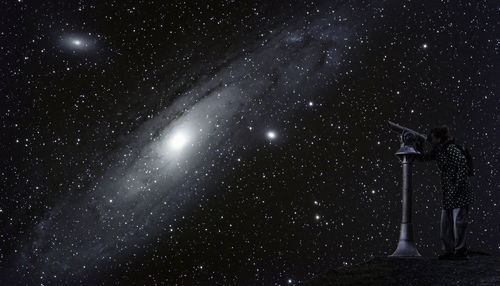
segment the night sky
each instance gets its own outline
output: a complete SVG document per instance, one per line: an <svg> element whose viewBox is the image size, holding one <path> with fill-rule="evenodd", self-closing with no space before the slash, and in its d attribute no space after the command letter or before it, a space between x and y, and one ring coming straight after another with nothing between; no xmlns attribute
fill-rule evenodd
<svg viewBox="0 0 500 286"><path fill-rule="evenodd" d="M0 101L0 279L6 285L134 285L293 285L333 268L356 264L375 256L391 255L397 245L401 215L401 164L394 154L399 148L398 135L387 127L387 119L425 134L432 127L446 123L458 142L471 148L477 175L469 178L478 198L472 209L468 236L470 249L496 254L500 252L499 160L500 86L500 3L494 0L342 1L104 1L39 1L15 0L0 3ZM439 226L441 203L440 177L435 163L415 162L413 177L415 240L420 253L429 257L440 253Z"/></svg>

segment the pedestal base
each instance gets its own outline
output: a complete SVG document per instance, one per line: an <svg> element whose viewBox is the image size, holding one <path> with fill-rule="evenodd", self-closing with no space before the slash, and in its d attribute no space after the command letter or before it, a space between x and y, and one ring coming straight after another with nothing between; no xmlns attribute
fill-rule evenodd
<svg viewBox="0 0 500 286"><path fill-rule="evenodd" d="M417 249L413 240L413 228L411 223L402 223L401 226L401 230L400 237L397 248L393 254L388 257L419 257L421 256Z"/></svg>

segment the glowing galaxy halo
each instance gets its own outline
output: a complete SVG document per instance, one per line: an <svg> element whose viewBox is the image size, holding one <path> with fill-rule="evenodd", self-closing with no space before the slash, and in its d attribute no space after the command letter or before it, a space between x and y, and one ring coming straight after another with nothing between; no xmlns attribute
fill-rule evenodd
<svg viewBox="0 0 500 286"><path fill-rule="evenodd" d="M69 34L60 36L60 43L63 49L73 52L73 53L93 50L95 47L95 39L93 38L91 33L87 34Z"/></svg>

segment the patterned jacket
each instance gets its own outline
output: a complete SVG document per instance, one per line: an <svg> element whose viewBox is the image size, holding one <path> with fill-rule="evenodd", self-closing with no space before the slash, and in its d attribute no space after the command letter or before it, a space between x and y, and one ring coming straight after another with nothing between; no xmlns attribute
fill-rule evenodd
<svg viewBox="0 0 500 286"><path fill-rule="evenodd" d="M470 186L467 174L467 159L460 149L455 144L454 139L451 139L443 144L439 144L428 153L425 153L417 156L417 160L426 161L436 160L438 168L441 172L442 202L443 209L452 209L461 207L472 204L474 202L475 198L474 192Z"/></svg>

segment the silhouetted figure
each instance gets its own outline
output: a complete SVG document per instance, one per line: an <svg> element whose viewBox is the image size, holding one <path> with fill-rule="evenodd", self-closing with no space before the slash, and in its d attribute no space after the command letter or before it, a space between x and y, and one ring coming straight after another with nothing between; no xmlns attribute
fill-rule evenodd
<svg viewBox="0 0 500 286"><path fill-rule="evenodd" d="M440 171L441 175L442 199L441 232L442 247L445 253L440 255L438 259L467 259L466 229L468 224L469 206L474 202L475 197L468 180L469 169L466 156L460 147L455 142L455 138L451 137L447 126L444 125L430 130L426 140L432 144L432 150L427 153L422 152L422 146L419 147L421 154L417 156L417 160L426 161L435 160Z"/></svg>

